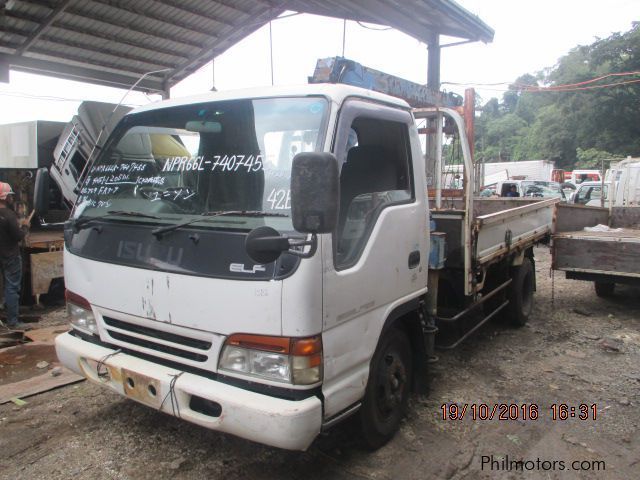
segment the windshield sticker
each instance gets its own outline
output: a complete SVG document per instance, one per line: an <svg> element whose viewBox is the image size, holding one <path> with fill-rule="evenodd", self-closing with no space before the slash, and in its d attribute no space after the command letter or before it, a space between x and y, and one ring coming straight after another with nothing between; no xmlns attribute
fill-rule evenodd
<svg viewBox="0 0 640 480"><path fill-rule="evenodd" d="M267 200L270 205L270 210L289 210L291 205L291 194L289 189L273 189L268 196Z"/></svg>
<svg viewBox="0 0 640 480"><path fill-rule="evenodd" d="M109 165L99 165L91 167L91 173L103 173L126 172L139 172L141 173L145 171L150 164L151 163L139 162L128 162L124 163Z"/></svg>
<svg viewBox="0 0 640 480"><path fill-rule="evenodd" d="M248 172L257 172L264 169L263 155L248 155L236 154L234 155L214 155L210 160L206 160L204 156L187 157L187 156L168 158L165 163L162 169L163 172L204 171L205 170L235 172L242 168Z"/></svg>
<svg viewBox="0 0 640 480"><path fill-rule="evenodd" d="M169 200L173 201L182 200L187 200L194 196L196 192L188 188L172 188L162 191L153 190L151 191L140 191L141 195L153 202L161 200Z"/></svg>
<svg viewBox="0 0 640 480"><path fill-rule="evenodd" d="M310 113L315 115L316 114L322 113L324 109L324 103L320 102L316 102L318 103L314 103L309 106L309 111Z"/></svg>

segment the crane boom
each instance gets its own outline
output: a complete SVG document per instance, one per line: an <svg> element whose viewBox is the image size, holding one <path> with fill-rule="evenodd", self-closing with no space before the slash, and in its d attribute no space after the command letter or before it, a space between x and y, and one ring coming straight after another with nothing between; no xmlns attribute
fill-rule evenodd
<svg viewBox="0 0 640 480"><path fill-rule="evenodd" d="M357 62L341 57L331 57L318 60L313 76L308 78L308 83L339 83L357 86L404 99L414 108L433 107L456 107L462 105L462 97L454 93L434 91L423 85L361 65Z"/></svg>

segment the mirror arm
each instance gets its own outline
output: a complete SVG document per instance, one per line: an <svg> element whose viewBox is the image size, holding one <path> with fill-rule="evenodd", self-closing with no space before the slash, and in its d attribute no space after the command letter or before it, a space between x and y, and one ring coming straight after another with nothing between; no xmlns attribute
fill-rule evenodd
<svg viewBox="0 0 640 480"><path fill-rule="evenodd" d="M47 223L42 216L38 215L37 217L39 226L44 227L64 226L66 222Z"/></svg>
<svg viewBox="0 0 640 480"><path fill-rule="evenodd" d="M318 244L317 239L317 234L313 233L310 240L289 239L289 247L299 247L310 246L310 250L306 253L300 251L289 249L287 253L304 259L311 258L316 253Z"/></svg>

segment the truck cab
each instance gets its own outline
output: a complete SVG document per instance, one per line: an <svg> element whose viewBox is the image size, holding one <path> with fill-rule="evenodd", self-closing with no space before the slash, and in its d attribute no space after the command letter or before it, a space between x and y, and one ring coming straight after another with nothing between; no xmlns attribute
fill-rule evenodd
<svg viewBox="0 0 640 480"><path fill-rule="evenodd" d="M388 440L398 426L410 389L414 362L410 350L420 326L406 319L407 312L414 312L427 289L428 211L424 167L413 116L406 102L380 93L339 85L313 85L300 87L211 94L185 100L172 100L132 111L120 122L87 173L65 233L65 274L72 331L57 338L56 347L60 360L71 369L130 398L201 425L283 448L304 450L324 427L361 408L368 442L376 447ZM280 238L309 240L293 227L290 182L296 156L329 151L340 177L336 227L319 235L313 247L293 247L270 261L257 261L247 253L248 233L267 229Z"/></svg>

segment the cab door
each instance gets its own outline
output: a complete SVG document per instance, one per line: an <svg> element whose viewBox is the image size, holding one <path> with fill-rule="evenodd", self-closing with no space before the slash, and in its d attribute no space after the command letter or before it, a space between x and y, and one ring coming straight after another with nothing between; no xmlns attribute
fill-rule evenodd
<svg viewBox="0 0 640 480"><path fill-rule="evenodd" d="M355 99L346 102L341 111L333 147L333 151L341 167L338 225L333 235L322 243L323 269L323 338L325 361L323 392L325 396L325 416L334 415L361 398L365 389L371 359L384 323L392 311L409 307L426 291L428 267L427 214L424 173L420 155L420 147L412 115L407 111Z"/></svg>

